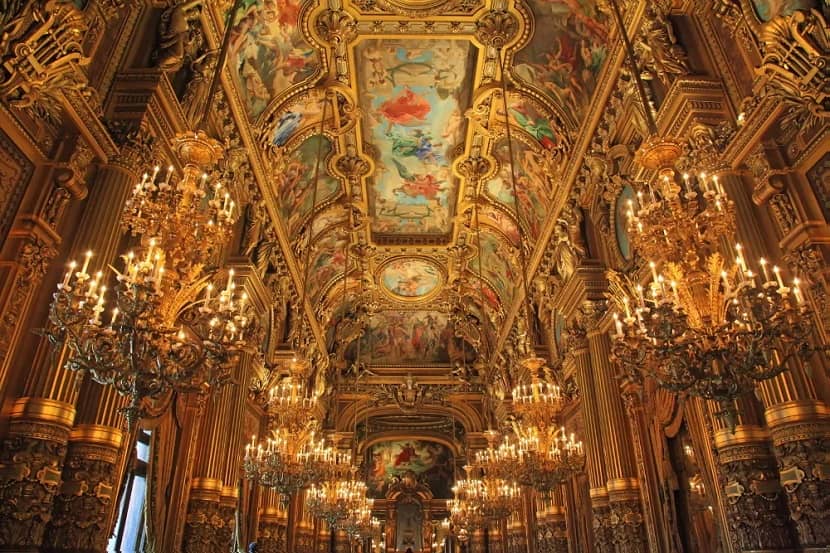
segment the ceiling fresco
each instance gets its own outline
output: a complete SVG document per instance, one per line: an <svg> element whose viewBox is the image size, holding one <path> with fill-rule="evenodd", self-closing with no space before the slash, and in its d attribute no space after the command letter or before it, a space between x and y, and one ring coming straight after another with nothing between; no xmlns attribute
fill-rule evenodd
<svg viewBox="0 0 830 553"><path fill-rule="evenodd" d="M317 207L337 193L340 188L340 182L328 173L327 162L332 153L332 142L326 138L321 139L318 135L312 135L301 143L294 151L294 155L286 159L285 166L279 176L279 181L276 185L280 210L284 226L291 240L295 237L302 224L311 212L313 202ZM314 175L318 152L321 156L319 175L316 198L314 198Z"/></svg>
<svg viewBox="0 0 830 553"><path fill-rule="evenodd" d="M517 53L514 59L513 72L526 83L540 88L553 102L577 121L581 120L594 92L600 71L607 54L608 23L598 10L596 0L529 0L528 4L532 13L536 30L528 45Z"/></svg>
<svg viewBox="0 0 830 553"><path fill-rule="evenodd" d="M402 299L406 301L413 301L422 300L432 295L438 291L443 280L441 269L432 261L422 258L397 258L384 265L381 270L379 279L384 290L396 299Z"/></svg>
<svg viewBox="0 0 830 553"><path fill-rule="evenodd" d="M375 152L375 170L369 189L369 201L373 215L372 232L379 234L449 234L456 187L451 169L452 151L463 139L465 124L462 113L468 107L473 74L472 46L468 40L372 39L360 43L355 50L355 62L357 66L357 88L364 117L363 138Z"/></svg>
<svg viewBox="0 0 830 553"><path fill-rule="evenodd" d="M236 16L228 51L229 65L233 64L235 78L238 82L249 117L254 120L266 109L274 97L313 75L320 67L320 53L310 45L303 36L300 29L301 2L293 0L243 0L243 6Z"/></svg>
<svg viewBox="0 0 830 553"><path fill-rule="evenodd" d="M597 9L596 0L350 0L322 4L317 0L246 0L245 13L236 18L231 49L240 96L275 172L273 196L280 219L277 228L298 253L310 237L312 247L306 287L321 329L348 320L331 313L362 313L355 305L343 306L341 280L349 244L350 255L363 256L350 262L349 279L361 284L348 301L371 301L373 313L360 341L362 351L371 352L375 366L414 367L449 364L459 346L449 314L460 305L473 319L490 321L497 335L518 295L520 243L539 248L550 234L563 191L558 185L581 122L598 85L606 54L607 20ZM507 35L507 103L502 99L499 51L488 40ZM322 158L315 210L312 206L314 167L319 152ZM515 162L511 168L504 118L509 120ZM325 138L319 138L323 98L328 102ZM487 19L500 10L508 10L513 20ZM357 345L337 349L353 358ZM491 28L492 21L509 21L505 29ZM293 258L302 275L304 256ZM520 221L517 225L514 197L518 196ZM479 206L476 230L473 204ZM348 231L350 220L359 225Z"/></svg>

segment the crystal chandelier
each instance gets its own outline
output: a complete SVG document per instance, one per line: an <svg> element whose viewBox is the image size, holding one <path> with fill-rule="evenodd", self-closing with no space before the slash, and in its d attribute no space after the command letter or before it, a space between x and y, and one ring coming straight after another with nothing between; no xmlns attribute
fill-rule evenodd
<svg viewBox="0 0 830 553"><path fill-rule="evenodd" d="M343 529L344 523L350 515L365 505L367 493L367 484L356 477L356 470L352 466L349 477L341 474L335 474L319 483L312 483L308 490L306 504L311 514L326 521L331 528Z"/></svg>
<svg viewBox="0 0 830 553"><path fill-rule="evenodd" d="M176 180L172 166L161 178L158 167L142 177L125 209L122 223L138 241L137 247L122 256L122 270L115 270L114 297L109 314L105 271L89 272L93 252L87 252L80 269L74 261L54 294L49 314L50 328L45 332L53 343L67 347L66 366L116 390L131 399L124 411L130 426L148 411L146 400L158 399L172 392L210 392L226 382L239 352L247 346L252 318L247 294L236 286L231 269L222 289L217 292L212 281L215 276L204 269L229 237L235 217L233 203L218 181L212 184L205 173L222 155L220 144L201 132L178 135L173 144L184 167L182 177Z"/></svg>
<svg viewBox="0 0 830 553"><path fill-rule="evenodd" d="M628 206L628 223L634 247L649 263L652 281L646 288L610 273L610 297L621 311L614 316L616 338L612 353L628 377L636 378L645 373L666 389L716 401L728 426L735 427L737 414L734 400L755 388L756 382L777 376L794 356L812 353L808 340L811 329L810 318L797 277L788 287L779 268L759 259L760 275L751 268L739 243L725 260L720 250L736 229L734 204L727 196L717 176L701 171L695 176L684 174L680 182L673 168L682 150L678 142L660 136L644 91L644 87L616 0L610 4L624 42L650 134L638 152L635 160L644 168L657 174L656 185Z"/></svg>
<svg viewBox="0 0 830 553"><path fill-rule="evenodd" d="M380 527L380 520L372 516L372 510L374 506L374 501L364 496L355 507L339 524L340 528L353 539L358 539L370 537L376 534Z"/></svg>
<svg viewBox="0 0 830 553"><path fill-rule="evenodd" d="M272 434L264 443L257 445L254 437L246 455L244 469L247 478L285 494L292 494L314 482L326 478L341 468L342 456L335 450L314 439L314 432L324 414L319 392L308 384L313 371L309 360L299 351L290 363L288 376L273 385L268 391L266 409ZM298 304L300 309L297 335L298 349L303 347L302 335L305 328L305 318L302 314L306 301L307 287L303 286ZM310 213L315 213L322 149L318 148L315 169ZM309 231L304 263L303 282L307 283L311 248L311 234ZM322 138L328 104L324 101L319 132Z"/></svg>
<svg viewBox="0 0 830 553"><path fill-rule="evenodd" d="M484 483L478 478L474 478L469 475L465 478L456 480L452 489L454 498L447 501L450 514L450 522L454 528L463 529L468 532L486 526L488 519L484 514L483 503L483 498L485 494ZM471 472L471 467L467 466L464 471Z"/></svg>
<svg viewBox="0 0 830 553"><path fill-rule="evenodd" d="M522 244L519 248L524 303L525 331L521 338L521 345L526 355L520 363L523 382L514 388L512 406L517 418L513 426L519 440L519 444L510 444L508 440L496 449L492 443L480 459L485 469L485 474L497 475L506 481L517 481L522 484L534 486L541 491L547 491L582 468L584 461L581 443L575 441L573 437L564 441L558 440L555 420L570 400L570 395L564 393L559 386L546 381L544 374L545 360L535 355L533 332L535 327L528 283L528 265ZM521 204L518 197L518 180L515 174L515 163L507 105L506 54L501 61L501 89L504 106L504 125L506 134L515 216L523 243Z"/></svg>
<svg viewBox="0 0 830 553"><path fill-rule="evenodd" d="M275 489L280 494L290 495L312 482L324 477L330 464L334 462L335 454L332 449L326 446L324 440L316 438L314 430L308 429L297 432L284 427L278 427L271 430L271 435L262 442L257 443L255 435L246 447L243 468L245 477L264 486Z"/></svg>

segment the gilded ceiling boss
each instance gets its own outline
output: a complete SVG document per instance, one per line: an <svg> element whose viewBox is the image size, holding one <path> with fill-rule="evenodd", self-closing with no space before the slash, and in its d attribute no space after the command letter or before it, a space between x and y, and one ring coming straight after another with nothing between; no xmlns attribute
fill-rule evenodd
<svg viewBox="0 0 830 553"><path fill-rule="evenodd" d="M830 2L812 0L0 0L0 553L817 553L830 551L830 239Z"/></svg>

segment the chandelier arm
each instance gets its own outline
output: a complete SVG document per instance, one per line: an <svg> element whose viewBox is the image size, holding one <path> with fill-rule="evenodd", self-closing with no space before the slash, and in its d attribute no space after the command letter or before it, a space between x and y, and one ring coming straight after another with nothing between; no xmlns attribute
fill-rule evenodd
<svg viewBox="0 0 830 553"><path fill-rule="evenodd" d="M231 29L235 15L245 0L234 0L234 4L228 14L218 58L216 63L216 67L212 76L208 93L205 100L204 111L195 129L194 130L204 129L207 123L213 101L216 94L222 69L226 61L230 43Z"/></svg>
<svg viewBox="0 0 830 553"><path fill-rule="evenodd" d="M511 129L508 110L507 85L507 50L500 47L501 54L501 88L504 111L504 121L510 167L511 184L513 191L514 207L519 238L519 256L521 264L521 279L524 296L524 305L526 318L528 347L532 349L535 348L535 326L533 322L527 272L528 269L526 255L524 250L525 240L522 224L518 185L515 173L515 160Z"/></svg>

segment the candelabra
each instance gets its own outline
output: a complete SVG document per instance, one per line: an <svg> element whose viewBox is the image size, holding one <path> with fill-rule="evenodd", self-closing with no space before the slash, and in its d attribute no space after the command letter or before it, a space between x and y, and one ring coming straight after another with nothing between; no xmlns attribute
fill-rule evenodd
<svg viewBox="0 0 830 553"><path fill-rule="evenodd" d="M237 354L246 347L252 320L247 294L234 284L233 271L229 271L225 288L215 295L212 274L204 270L218 249L227 241L234 218L234 205L218 183L211 185L202 171L221 156L220 144L201 133L178 135L173 144L184 166L183 175L176 183L172 167L161 179L158 168L143 176L126 207L122 222L138 242L137 248L121 256L124 264L121 271L113 269L116 276L114 305L106 325L102 316L107 307L105 271L88 272L93 253L87 251L80 270L74 261L53 296L49 314L50 327L44 332L54 344L67 347L66 366L130 397L130 402L124 410L130 427L148 411L147 400L158 399L172 392L213 392L227 380Z"/></svg>
<svg viewBox="0 0 830 553"><path fill-rule="evenodd" d="M271 436L258 444L254 435L246 447L243 468L246 477L266 487L274 488L280 494L292 494L311 483L325 477L337 460L337 453L331 448L326 446L324 440L317 439L314 429L294 430L284 427L277 427L271 431Z"/></svg>
<svg viewBox="0 0 830 553"><path fill-rule="evenodd" d="M343 529L345 523L351 514L355 512L365 505L367 490L367 484L356 477L356 470L352 466L350 476L346 477L341 474L333 474L330 478L319 483L314 483L309 487L306 503L310 512L315 516L324 520L333 528Z"/></svg>
<svg viewBox="0 0 830 553"><path fill-rule="evenodd" d="M358 504L339 524L340 528L345 532L353 539L358 539L370 537L376 534L380 527L380 520L372 516L372 511L374 504L374 500L364 497L360 498Z"/></svg>
<svg viewBox="0 0 830 553"><path fill-rule="evenodd" d="M507 435L496 448L492 444L486 449L478 452L477 463L485 472L506 480L516 481L520 484L530 486L543 494L550 491L584 469L585 455L582 442L576 440L574 433L568 434L563 427L547 426L543 427L516 425L517 438L512 441Z"/></svg>
<svg viewBox="0 0 830 553"><path fill-rule="evenodd" d="M468 477L456 481L452 489L454 498L447 501L450 514L449 520L453 527L468 532L486 526L488 520L483 511L484 484L480 479ZM466 471L471 467L465 467Z"/></svg>
<svg viewBox="0 0 830 553"><path fill-rule="evenodd" d="M729 267L719 253L710 253L703 268L691 267L689 273L681 263L666 263L666 274L658 273L656 264L651 263L652 281L646 290L612 274L611 295L624 315L614 314L616 338L612 352L629 378L638 378L643 374L653 377L660 386L675 392L682 392L718 402L727 425L733 428L736 422L735 398L754 389L757 381L771 378L782 372L792 358L812 353L808 338L812 327L798 278L786 287L780 268L760 259L761 274L756 274L745 261L740 245L736 245L736 262Z"/></svg>
<svg viewBox="0 0 830 553"><path fill-rule="evenodd" d="M562 391L560 386L546 382L542 378L544 359L529 356L522 363L531 382L516 386L512 392L514 412L517 416L512 428L517 437L511 442L510 437L506 435L499 446L495 446L495 434L491 435L489 447L478 454L478 461L487 473L533 487L540 492L548 492L583 469L585 458L582 443L576 440L574 434L568 436L563 428L558 427L556 422L560 413L571 400L571 395Z"/></svg>

